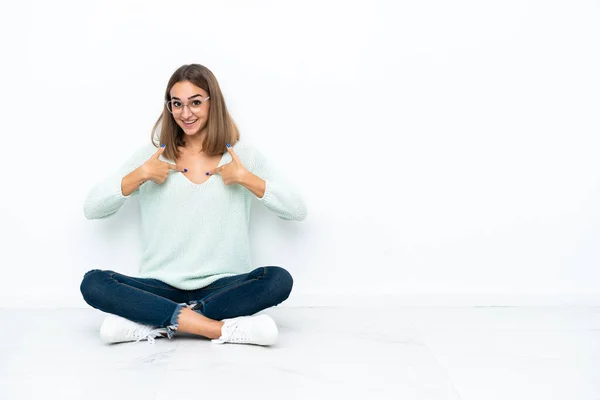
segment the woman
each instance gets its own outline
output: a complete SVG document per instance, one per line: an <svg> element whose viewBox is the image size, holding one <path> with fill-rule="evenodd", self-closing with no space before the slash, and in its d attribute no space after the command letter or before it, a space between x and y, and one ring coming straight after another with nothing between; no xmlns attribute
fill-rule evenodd
<svg viewBox="0 0 600 400"><path fill-rule="evenodd" d="M277 340L278 330L272 318L265 314L253 316L257 312L278 304L288 298L293 284L292 276L282 267L272 266L251 269L248 233L251 200L254 196L281 219L301 221L306 217L306 209L302 198L276 179L262 156L256 149L239 141L239 132L228 112L218 83L212 72L202 65L193 64L180 67L169 80L165 94L164 110L155 125L150 144L140 147L120 169L92 188L84 201L84 212L87 219L105 218L117 212L130 196L139 196L143 250L138 277L132 277L108 270L91 270L85 274L80 288L85 301L93 307L110 314L101 325L100 336L106 343L146 340L152 343L157 336L172 338L176 331L204 336L216 343L240 343L271 345ZM154 132L160 130L160 147L154 143Z"/></svg>

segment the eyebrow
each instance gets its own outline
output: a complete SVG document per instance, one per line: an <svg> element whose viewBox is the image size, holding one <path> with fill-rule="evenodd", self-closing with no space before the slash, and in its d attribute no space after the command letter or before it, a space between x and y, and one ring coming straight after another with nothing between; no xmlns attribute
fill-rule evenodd
<svg viewBox="0 0 600 400"><path fill-rule="evenodd" d="M189 97L187 98L190 99L197 97L202 97L202 95L201 94L197 94ZM181 100L180 98L172 96L171 98L173 98L171 99Z"/></svg>

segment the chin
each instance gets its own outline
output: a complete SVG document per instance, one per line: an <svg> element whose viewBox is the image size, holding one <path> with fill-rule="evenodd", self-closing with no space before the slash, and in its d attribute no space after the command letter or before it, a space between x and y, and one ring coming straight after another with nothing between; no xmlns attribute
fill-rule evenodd
<svg viewBox="0 0 600 400"><path fill-rule="evenodd" d="M196 134L200 132L200 129L192 130L180 126L185 135L192 135Z"/></svg>

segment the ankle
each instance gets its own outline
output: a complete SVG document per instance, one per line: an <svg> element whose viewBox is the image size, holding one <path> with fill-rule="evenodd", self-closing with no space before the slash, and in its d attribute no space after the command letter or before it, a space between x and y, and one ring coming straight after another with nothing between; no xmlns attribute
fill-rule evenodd
<svg viewBox="0 0 600 400"><path fill-rule="evenodd" d="M215 323L211 332L211 334L210 336L206 336L210 339L217 339L221 337L222 335L222 328L224 324L224 322L220 321L215 321Z"/></svg>
<svg viewBox="0 0 600 400"><path fill-rule="evenodd" d="M182 308L178 318L178 331L203 336L212 339L217 338L221 336L221 327L223 326L223 322L210 319L188 308Z"/></svg>

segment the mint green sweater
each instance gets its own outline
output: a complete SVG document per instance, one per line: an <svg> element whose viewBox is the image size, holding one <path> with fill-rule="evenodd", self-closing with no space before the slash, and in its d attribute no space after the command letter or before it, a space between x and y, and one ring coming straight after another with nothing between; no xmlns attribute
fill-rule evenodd
<svg viewBox="0 0 600 400"><path fill-rule="evenodd" d="M182 172L170 171L167 179L161 185L148 180L129 196L123 196L121 189L122 178L143 164L158 149L152 143L139 148L119 169L94 186L87 195L84 202L84 214L87 219L101 219L115 214L131 196L138 196L140 204L142 243L142 254L139 266L138 277L158 279L180 289L191 290L204 287L220 278L249 272L254 268L251 263L248 231L252 197L257 197L240 184L225 185L217 173L201 184L192 183ZM255 148L243 142L238 142L233 147L246 169L266 181L266 190L260 201L281 219L302 221L306 215L306 207L301 196L289 189L282 180L276 178L263 157ZM231 155L225 151L218 166L231 162ZM175 164L161 155L160 160Z"/></svg>

